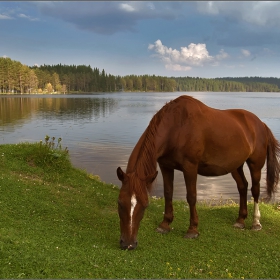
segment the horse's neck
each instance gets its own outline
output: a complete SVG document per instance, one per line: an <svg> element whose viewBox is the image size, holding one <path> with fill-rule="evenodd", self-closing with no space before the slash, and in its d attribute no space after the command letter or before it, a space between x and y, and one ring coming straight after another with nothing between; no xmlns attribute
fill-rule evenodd
<svg viewBox="0 0 280 280"><path fill-rule="evenodd" d="M154 169L154 173L156 169L156 157L154 156L156 147L150 144L155 144L155 139L149 135L148 128L147 128L142 135L138 141L131 154L128 162L127 169L127 173L133 172L137 172L138 176L142 177L143 178L149 175L151 169Z"/></svg>
<svg viewBox="0 0 280 280"><path fill-rule="evenodd" d="M128 173L132 172L136 170L138 161L140 156L141 156L141 147L143 146L143 142L144 142L146 137L147 129L146 129L142 135L133 149L128 161L127 169L127 173Z"/></svg>

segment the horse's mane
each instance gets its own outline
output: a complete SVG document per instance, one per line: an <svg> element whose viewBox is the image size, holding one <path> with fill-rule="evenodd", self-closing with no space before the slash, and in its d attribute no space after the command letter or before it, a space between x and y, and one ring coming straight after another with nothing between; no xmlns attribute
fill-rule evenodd
<svg viewBox="0 0 280 280"><path fill-rule="evenodd" d="M157 129L165 113L168 106L173 101L170 101L163 106L152 118L146 130L145 136L139 150L138 156L136 162L134 169L134 173L131 177L132 182L131 186L133 186L133 191L140 197L146 197L143 193L151 192L152 184L147 186L145 180L146 176L154 174L157 170L157 159L156 157L157 153L155 145L155 138L157 133Z"/></svg>

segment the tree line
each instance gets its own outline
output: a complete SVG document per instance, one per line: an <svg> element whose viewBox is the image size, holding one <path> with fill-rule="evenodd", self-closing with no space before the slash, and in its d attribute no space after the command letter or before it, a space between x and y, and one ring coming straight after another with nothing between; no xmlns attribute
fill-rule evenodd
<svg viewBox="0 0 280 280"><path fill-rule="evenodd" d="M278 85L275 81L278 80L278 83L280 83L280 79L274 78L247 77L243 78L220 78L210 79L200 78L185 77L181 78L173 78L177 84L177 91L199 91L222 92L280 92Z"/></svg>
<svg viewBox="0 0 280 280"><path fill-rule="evenodd" d="M48 65L34 66L30 67L9 58L0 57L0 93L63 93L96 92L136 91L151 92L149 91L160 92L189 91L199 91L234 92L238 91L243 92L279 92L280 82L280 78L245 77L241 78L215 78L215 79L187 77L167 77L151 75L138 75L116 76L107 73L103 70L84 65Z"/></svg>

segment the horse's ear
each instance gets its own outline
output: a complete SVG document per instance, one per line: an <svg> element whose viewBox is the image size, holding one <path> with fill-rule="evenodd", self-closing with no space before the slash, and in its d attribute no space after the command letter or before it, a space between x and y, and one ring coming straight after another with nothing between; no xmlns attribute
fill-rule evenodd
<svg viewBox="0 0 280 280"><path fill-rule="evenodd" d="M150 185L155 179L157 176L158 172L157 170L154 174L148 175L145 179L147 185Z"/></svg>
<svg viewBox="0 0 280 280"><path fill-rule="evenodd" d="M127 176L122 170L119 166L117 169L117 175L119 179L119 180L123 182L126 176Z"/></svg>

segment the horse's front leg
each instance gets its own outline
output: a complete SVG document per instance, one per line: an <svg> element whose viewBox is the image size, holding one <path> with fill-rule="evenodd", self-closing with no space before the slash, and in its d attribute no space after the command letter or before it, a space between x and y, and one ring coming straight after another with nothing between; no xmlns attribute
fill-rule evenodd
<svg viewBox="0 0 280 280"><path fill-rule="evenodd" d="M194 166L186 168L183 172L186 186L187 194L187 201L189 205L190 211L190 223L189 228L185 236L183 237L188 238L194 238L198 237L199 233L197 229L198 225L198 217L196 208L197 194L196 184L197 180L197 167Z"/></svg>
<svg viewBox="0 0 280 280"><path fill-rule="evenodd" d="M168 233L170 230L170 226L169 226L172 222L174 217L173 214L173 203L172 205L173 191L174 171L174 169L167 168L159 164L162 173L164 186L165 207L164 217L162 221L157 229L158 232L163 233Z"/></svg>

